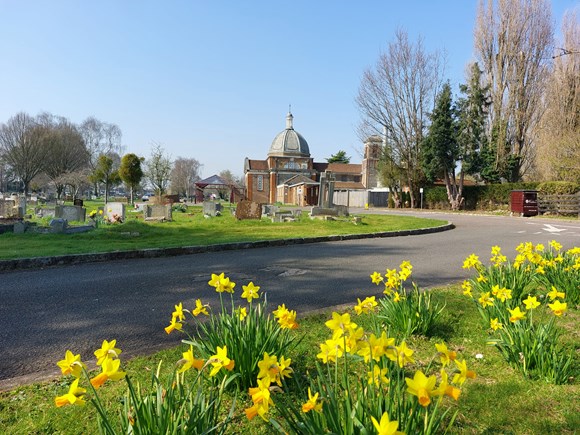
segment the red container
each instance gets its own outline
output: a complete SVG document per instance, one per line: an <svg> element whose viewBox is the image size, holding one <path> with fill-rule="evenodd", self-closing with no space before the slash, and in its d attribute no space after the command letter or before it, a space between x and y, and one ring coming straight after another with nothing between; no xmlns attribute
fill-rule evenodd
<svg viewBox="0 0 580 435"><path fill-rule="evenodd" d="M539 212L537 196L537 191L529 190L515 190L511 192L511 213L518 213L523 216L537 216Z"/></svg>

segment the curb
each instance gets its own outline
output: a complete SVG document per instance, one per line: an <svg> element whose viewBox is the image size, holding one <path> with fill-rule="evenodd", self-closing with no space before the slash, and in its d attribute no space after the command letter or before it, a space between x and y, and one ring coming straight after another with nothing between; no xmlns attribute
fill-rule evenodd
<svg viewBox="0 0 580 435"><path fill-rule="evenodd" d="M104 262L117 260L134 259L155 258L188 255L223 251L249 249L314 243L372 238L381 238L428 234L446 231L455 228L453 223L449 222L439 227L376 233L337 235L304 238L276 239L267 241L241 242L214 245L161 248L153 248L137 250L55 256L51 257L41 257L6 260L0 260L0 272L61 266L98 262Z"/></svg>

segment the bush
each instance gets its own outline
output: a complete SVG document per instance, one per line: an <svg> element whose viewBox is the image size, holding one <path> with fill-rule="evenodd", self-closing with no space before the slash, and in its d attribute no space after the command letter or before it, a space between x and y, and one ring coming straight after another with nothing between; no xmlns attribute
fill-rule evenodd
<svg viewBox="0 0 580 435"><path fill-rule="evenodd" d="M561 195L574 194L580 191L580 184L571 182L559 181L553 181L549 182L538 183L537 190L541 193L551 195Z"/></svg>

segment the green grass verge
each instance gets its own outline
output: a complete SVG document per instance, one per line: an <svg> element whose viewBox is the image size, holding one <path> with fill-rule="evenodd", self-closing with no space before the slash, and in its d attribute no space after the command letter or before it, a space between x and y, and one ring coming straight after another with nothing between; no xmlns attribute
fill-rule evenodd
<svg viewBox="0 0 580 435"><path fill-rule="evenodd" d="M459 285L433 290L434 299L447 305L432 337L412 337L407 343L415 350L416 365L425 365L433 355L434 343L445 340L450 350L456 350L467 362L469 368L476 371L478 378L465 384L458 402L452 404L458 411L458 417L452 433L465 434L539 434L548 433L569 434L576 433L580 427L580 385L577 377L571 384L555 386L543 382L525 379L508 365L494 348L486 345L486 332L481 326L480 318L473 304L462 295ZM96 414L92 406L55 408L53 398L66 392L66 385L59 380L26 386L0 394L0 432L15 434L45 434L49 433L68 434L97 433ZM300 327L294 332L305 337L289 356L295 371L302 372L313 368L319 343L329 337L329 331L324 325L330 313L313 315L300 319ZM177 347L146 357L139 357L123 364L133 379L148 385L151 373L155 371L159 360L163 360L166 375L180 356L185 347ZM271 430L259 417L247 422L243 410L250 405L248 396L242 395L237 397L236 420L230 428L232 433L271 434ZM558 322L566 330L565 339L567 345L580 349L580 333L577 328L580 316L576 310L570 310ZM120 409L119 398L123 395L125 383L109 383L100 390L112 416ZM353 319L364 328L369 319L363 316ZM578 352L575 359L576 373L580 367ZM476 354L482 354L484 358L476 358Z"/></svg>
<svg viewBox="0 0 580 435"><path fill-rule="evenodd" d="M28 232L21 234L5 233L0 235L0 259L11 259L87 253L107 252L154 248L193 246L238 242L249 242L266 240L382 232L434 227L444 225L445 221L402 216L372 215L364 215L361 223L355 225L352 219L341 219L326 221L316 219L312 220L306 216L294 222L274 223L267 219L237 221L226 207L222 216L211 218L205 218L200 207L188 207L188 213L173 212L173 221L164 223L146 222L142 220L142 213L127 212L127 220L123 224L103 225L93 231L76 234L44 234ZM95 207L88 206L88 211Z"/></svg>

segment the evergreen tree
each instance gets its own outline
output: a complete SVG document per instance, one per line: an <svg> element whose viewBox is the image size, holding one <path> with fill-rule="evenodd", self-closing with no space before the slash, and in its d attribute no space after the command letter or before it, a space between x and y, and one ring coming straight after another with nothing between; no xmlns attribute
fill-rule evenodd
<svg viewBox="0 0 580 435"><path fill-rule="evenodd" d="M433 181L437 178L443 178L446 186L448 196L452 209L458 209L463 200L462 196L464 172L460 170L458 182L455 174L457 163L461 156L457 138L457 128L450 84L446 82L443 87L435 102L435 107L431 116L431 124L427 135L422 144L422 166L427 178Z"/></svg>
<svg viewBox="0 0 580 435"><path fill-rule="evenodd" d="M326 159L328 163L342 163L346 164L350 163L350 156L347 156L345 151L341 150L340 150L335 154L331 155L330 157Z"/></svg>
<svg viewBox="0 0 580 435"><path fill-rule="evenodd" d="M141 165L144 159L132 153L129 153L122 157L119 172L119 177L130 189L130 203L133 204L134 198L134 190L136 189L144 175Z"/></svg>
<svg viewBox="0 0 580 435"><path fill-rule="evenodd" d="M97 160L97 164L93 172L89 178L91 182L96 183L103 183L105 187L105 203L109 202L108 201L108 192L111 186L119 182L120 180L119 173L114 167L114 162L112 158L106 155L101 154Z"/></svg>

